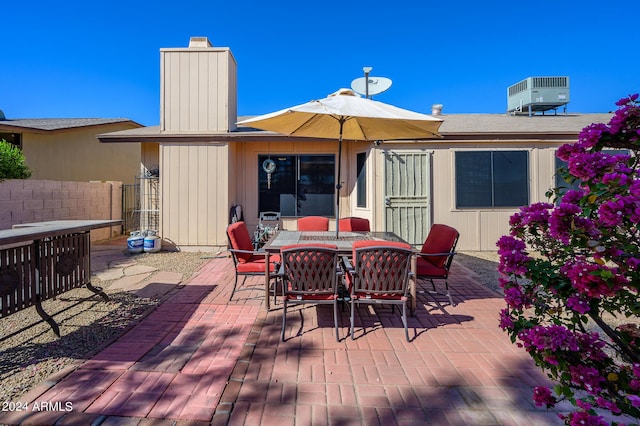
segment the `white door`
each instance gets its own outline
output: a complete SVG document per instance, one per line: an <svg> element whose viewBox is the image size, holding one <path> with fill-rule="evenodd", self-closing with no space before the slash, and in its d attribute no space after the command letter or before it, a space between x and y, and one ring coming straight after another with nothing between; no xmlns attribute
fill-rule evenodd
<svg viewBox="0 0 640 426"><path fill-rule="evenodd" d="M431 190L430 153L425 152L407 151L385 151L384 184L385 219L386 231L395 233L412 245L421 246L424 242L431 224Z"/></svg>

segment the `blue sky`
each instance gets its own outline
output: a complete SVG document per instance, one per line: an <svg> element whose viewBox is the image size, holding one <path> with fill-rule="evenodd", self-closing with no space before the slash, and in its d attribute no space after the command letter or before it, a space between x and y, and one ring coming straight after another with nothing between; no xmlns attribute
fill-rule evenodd
<svg viewBox="0 0 640 426"><path fill-rule="evenodd" d="M433 103L443 103L443 113L505 113L507 87L529 76L570 76L570 101L567 112L605 112L615 109L615 100L640 91L640 33L637 28L640 1L585 1L525 2L503 1L338 1L306 2L298 0L264 1L166 1L144 2L115 0L108 2L47 1L9 2L3 6L2 49L3 64L0 70L0 106L7 118L126 117L145 125L159 124L159 65L161 48L187 47L191 36L207 36L214 46L229 47L238 63L238 115L258 115L323 97L363 75L363 66L373 67L371 75L390 78L394 85L374 99L428 114Z"/></svg>

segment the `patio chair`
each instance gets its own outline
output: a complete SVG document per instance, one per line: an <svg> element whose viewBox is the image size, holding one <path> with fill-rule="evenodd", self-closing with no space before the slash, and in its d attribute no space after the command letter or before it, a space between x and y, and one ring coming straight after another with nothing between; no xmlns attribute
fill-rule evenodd
<svg viewBox="0 0 640 426"><path fill-rule="evenodd" d="M327 217L317 216L305 216L307 217L302 217L297 220L298 231L329 231L329 220Z"/></svg>
<svg viewBox="0 0 640 426"><path fill-rule="evenodd" d="M347 257L343 257L347 285L350 289L351 305L350 328L351 338L354 339L355 308L357 304L384 304L391 305L392 309L397 305L402 306L401 320L404 326L406 340L410 341L408 332L407 313L407 304L410 298L409 289L409 280L411 273L411 260L413 253L411 246L405 243L367 240L354 242L351 262Z"/></svg>
<svg viewBox="0 0 640 426"><path fill-rule="evenodd" d="M337 341L339 341L339 335L337 315L338 290L339 282L338 255L337 246L326 244L298 244L283 247L281 251L282 264L278 275L281 279L282 287L283 314L282 319L282 341L285 340L287 310L290 303L299 304L308 303L333 305L334 323Z"/></svg>
<svg viewBox="0 0 640 426"><path fill-rule="evenodd" d="M231 300L236 290L239 276L243 277L243 285L247 276L265 275L266 269L265 253L253 250L253 243L245 222L239 221L228 226L227 231L227 235L229 243L229 250L233 259L235 271L235 279L234 286L229 299ZM280 255L271 255L269 262L270 273L277 271L280 261ZM273 288L274 300L275 301L276 291L275 284ZM275 278L275 273L271 275Z"/></svg>
<svg viewBox="0 0 640 426"><path fill-rule="evenodd" d="M339 219L339 231L365 232L370 232L370 225L369 220L365 218L353 217L349 217L345 218Z"/></svg>
<svg viewBox="0 0 640 426"><path fill-rule="evenodd" d="M451 306L455 306L452 299L448 283L448 275L455 253L455 249L459 237L459 233L455 228L442 224L433 224L417 258L416 267L416 275L418 279L426 279L430 280L434 293L437 293L434 280L441 279L445 281L445 290Z"/></svg>

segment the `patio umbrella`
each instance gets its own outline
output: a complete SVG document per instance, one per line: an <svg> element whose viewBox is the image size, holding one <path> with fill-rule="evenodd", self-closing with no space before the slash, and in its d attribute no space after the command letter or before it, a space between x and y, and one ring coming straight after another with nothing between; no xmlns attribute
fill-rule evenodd
<svg viewBox="0 0 640 426"><path fill-rule="evenodd" d="M338 139L338 167L336 187L336 236L338 236L339 204L342 145L343 139L359 141L410 140L436 138L440 137L438 130L443 120L431 116L403 109L384 103L360 97L348 89L341 89L323 99L311 101L303 104L238 122L237 124L293 136L330 139Z"/></svg>

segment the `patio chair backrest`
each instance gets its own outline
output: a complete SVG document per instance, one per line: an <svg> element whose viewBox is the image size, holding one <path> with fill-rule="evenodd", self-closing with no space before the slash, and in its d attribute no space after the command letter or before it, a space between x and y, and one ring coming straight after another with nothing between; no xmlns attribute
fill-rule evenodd
<svg viewBox="0 0 640 426"><path fill-rule="evenodd" d="M337 290L337 270L338 254L336 245L326 244L299 244L282 247L281 251L284 278L288 283L285 291L292 295L310 295L317 296L335 294Z"/></svg>
<svg viewBox="0 0 640 426"><path fill-rule="evenodd" d="M369 220L365 218L355 217L348 217L346 218L339 219L339 231L370 232L370 224Z"/></svg>
<svg viewBox="0 0 640 426"><path fill-rule="evenodd" d="M259 219L260 223L261 223L265 221L279 221L281 217L281 213L279 212L267 211L263 212L259 212Z"/></svg>
<svg viewBox="0 0 640 426"><path fill-rule="evenodd" d="M329 220L327 217L317 216L305 216L307 217L302 217L297 220L298 231L328 231L329 227Z"/></svg>
<svg viewBox="0 0 640 426"><path fill-rule="evenodd" d="M376 295L389 294L406 294L409 274L411 269L411 259L413 252L409 244L394 242L365 240L354 242L352 262L355 269L355 282L354 292L364 292Z"/></svg>
<svg viewBox="0 0 640 426"><path fill-rule="evenodd" d="M248 253L243 253L235 252L238 262L243 263L249 261L253 255L252 252L254 251L252 240L245 222L239 221L228 226L227 231L228 240L231 247L236 250L244 250Z"/></svg>
<svg viewBox="0 0 640 426"><path fill-rule="evenodd" d="M421 253L427 254L448 253L454 253L459 236L458 232L455 228L442 224L433 224L429 233L421 249ZM453 259L453 254L437 256L425 256L422 258L439 268L445 267L448 269Z"/></svg>

